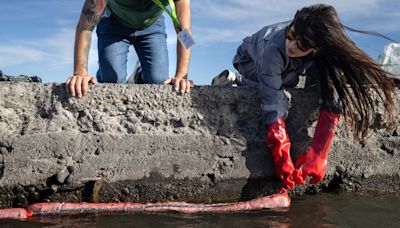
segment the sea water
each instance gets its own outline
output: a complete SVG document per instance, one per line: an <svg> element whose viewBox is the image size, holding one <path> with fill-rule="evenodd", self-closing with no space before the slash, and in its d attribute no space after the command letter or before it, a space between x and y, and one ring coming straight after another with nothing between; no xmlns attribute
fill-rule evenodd
<svg viewBox="0 0 400 228"><path fill-rule="evenodd" d="M337 194L333 193L319 193L312 195L306 195L293 198L291 207L287 209L277 210L265 210L250 212L224 213L199 213L193 214L171 213L143 213L121 214L99 214L67 216L48 216L34 217L24 221L10 220L6 220L0 221L0 227L185 227L263 227L386 227L400 227L400 195L376 194L344 193Z"/></svg>

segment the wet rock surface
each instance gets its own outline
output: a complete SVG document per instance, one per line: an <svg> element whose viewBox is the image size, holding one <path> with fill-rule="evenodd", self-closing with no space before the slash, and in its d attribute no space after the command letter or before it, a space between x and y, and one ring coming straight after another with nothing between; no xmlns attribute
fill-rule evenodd
<svg viewBox="0 0 400 228"><path fill-rule="evenodd" d="M80 99L69 97L63 84L18 83L2 82L0 86L0 203L0 207L21 206L26 203L56 201L71 202L89 201L94 202L115 202L120 201L149 202L159 201L226 202L249 199L277 192L281 186L275 174L271 155L264 147L263 137L266 131L260 123L260 104L257 88L195 87L191 93L183 95L172 91L169 86L147 85L126 85L102 84L91 86L89 95ZM291 194L320 191L372 191L395 192L400 190L400 140L399 127L394 126L393 132L375 131L364 144L353 141L347 132L342 121L336 134L330 154L326 178L318 185L297 187ZM286 123L292 142L292 155L294 159L307 150L312 138L318 111L316 91L295 89L288 92L292 109Z"/></svg>

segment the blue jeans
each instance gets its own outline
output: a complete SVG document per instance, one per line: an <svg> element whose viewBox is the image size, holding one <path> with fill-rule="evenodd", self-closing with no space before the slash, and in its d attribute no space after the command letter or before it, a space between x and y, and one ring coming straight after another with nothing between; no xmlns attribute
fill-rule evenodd
<svg viewBox="0 0 400 228"><path fill-rule="evenodd" d="M101 83L126 83L127 79L127 55L129 51L129 46L133 45L135 49L142 67L143 74L141 82L151 84L162 84L164 80L168 79L169 68L167 44L166 42L167 36L165 26L164 17L162 16L153 24L145 29L137 30L129 28L124 26L112 16L103 17L97 26L98 45L99 65L99 69L97 73L97 80Z"/></svg>

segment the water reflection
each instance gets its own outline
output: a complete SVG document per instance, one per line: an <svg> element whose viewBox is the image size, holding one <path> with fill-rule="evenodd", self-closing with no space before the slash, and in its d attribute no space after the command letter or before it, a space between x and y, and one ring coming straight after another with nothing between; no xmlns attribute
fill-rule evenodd
<svg viewBox="0 0 400 228"><path fill-rule="evenodd" d="M344 227L395 227L400 225L400 196L390 195L334 194L320 193L319 194L303 196L293 199L291 207L285 210L267 210L254 212L238 213L221 213L211 214L207 213L195 214L165 213L152 213L101 215L59 216L55 216L35 217L26 221L0 221L0 227L180 227L184 228L189 227Z"/></svg>

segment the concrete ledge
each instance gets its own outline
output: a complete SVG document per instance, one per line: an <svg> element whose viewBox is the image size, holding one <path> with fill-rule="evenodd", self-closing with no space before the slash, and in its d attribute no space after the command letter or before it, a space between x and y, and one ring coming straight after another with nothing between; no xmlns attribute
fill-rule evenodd
<svg viewBox="0 0 400 228"><path fill-rule="evenodd" d="M32 83L0 83L0 207L23 206L29 203L41 201L66 201L70 202L89 201L95 202L134 201L143 202L172 200L196 202L224 202L248 199L278 191L280 184L276 177L270 153L264 148L263 138L265 130L260 123L259 95L257 90L252 88L195 87L190 94L180 95L171 91L170 86L146 85L126 85L104 84L92 86L89 95L81 99L71 98L65 92L64 85ZM390 132L379 131L372 134L367 143L361 145L352 141L342 126L337 132L330 155L326 179L316 187L306 186L295 189L296 193L321 189L395 192L400 189L400 126ZM292 90L288 92L292 107L286 123L293 143L292 152L294 159L307 149L310 142L318 108L315 90Z"/></svg>

